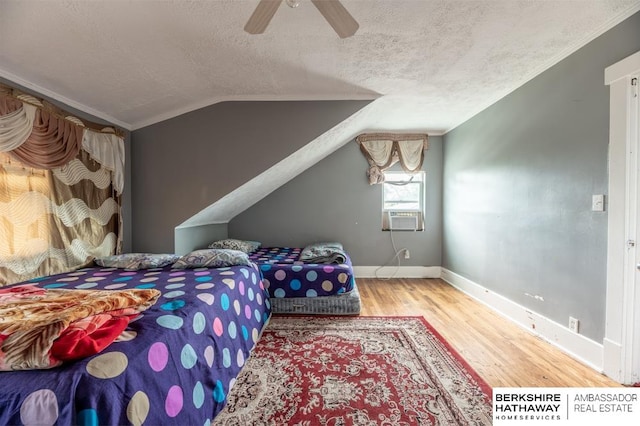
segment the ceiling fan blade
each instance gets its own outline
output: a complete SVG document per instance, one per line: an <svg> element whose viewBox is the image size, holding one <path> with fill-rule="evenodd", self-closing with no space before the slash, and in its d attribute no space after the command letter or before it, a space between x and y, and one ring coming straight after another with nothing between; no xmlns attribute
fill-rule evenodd
<svg viewBox="0 0 640 426"><path fill-rule="evenodd" d="M251 34L262 34L265 30L283 0L260 0L256 8L244 27L245 31Z"/></svg>
<svg viewBox="0 0 640 426"><path fill-rule="evenodd" d="M311 0L314 5L333 28L340 38L344 38L349 37L355 34L359 27L357 22L344 7L339 0Z"/></svg>

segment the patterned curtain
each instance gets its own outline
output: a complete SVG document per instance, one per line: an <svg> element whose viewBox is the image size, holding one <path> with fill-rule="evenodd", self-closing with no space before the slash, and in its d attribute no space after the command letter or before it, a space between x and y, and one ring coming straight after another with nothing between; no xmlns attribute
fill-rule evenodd
<svg viewBox="0 0 640 426"><path fill-rule="evenodd" d="M408 173L414 173L421 170L424 158L424 152L428 147L428 134L422 134L370 133L372 134L362 134L357 137L356 141L360 146L361 151L366 158L370 166L367 172L368 179L370 184L378 184L384 182L384 176L383 172L399 161L404 171Z"/></svg>
<svg viewBox="0 0 640 426"><path fill-rule="evenodd" d="M34 278L73 270L91 263L94 258L121 252L121 198L124 170L124 147L122 138L109 129L107 133L88 127L75 117L69 117L52 108L48 108L39 100L27 95L17 94L3 85L0 89L0 286Z"/></svg>
<svg viewBox="0 0 640 426"><path fill-rule="evenodd" d="M107 256L119 252L120 198L113 190L109 171L95 161L84 150L68 165L50 170L34 169L19 162L0 152L0 259L0 286L36 277L49 275L73 270L91 263L94 257Z"/></svg>

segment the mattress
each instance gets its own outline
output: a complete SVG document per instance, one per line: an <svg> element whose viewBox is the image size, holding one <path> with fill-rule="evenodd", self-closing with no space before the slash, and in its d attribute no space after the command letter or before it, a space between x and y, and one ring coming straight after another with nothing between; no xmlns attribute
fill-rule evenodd
<svg viewBox="0 0 640 426"><path fill-rule="evenodd" d="M212 269L203 268L180 270L162 268L137 271L109 268L85 268L73 272L28 281L41 288L94 289L156 288L162 293L156 303L131 322L119 340L111 344L99 354L47 370L0 372L0 424L126 424L199 425L208 424L224 406L229 391L270 317L270 302L258 269L254 265Z"/></svg>
<svg viewBox="0 0 640 426"><path fill-rule="evenodd" d="M354 280L354 285L352 291L331 296L292 298L271 298L272 309L274 314L340 315L358 315L361 310L361 300L357 285Z"/></svg>
<svg viewBox="0 0 640 426"><path fill-rule="evenodd" d="M361 300L354 276L351 262L348 256L344 264L310 264L299 261L302 248L279 247L263 247L250 254L251 260L259 265L265 286L271 297L271 306L274 314L311 314L342 315L359 315L361 308Z"/></svg>
<svg viewBox="0 0 640 426"><path fill-rule="evenodd" d="M250 254L250 259L258 264L263 275L264 284L273 299L290 298L311 298L338 295L350 292L354 288L355 282L351 260L347 257L345 264L309 264L298 260L302 249L285 247L264 247Z"/></svg>

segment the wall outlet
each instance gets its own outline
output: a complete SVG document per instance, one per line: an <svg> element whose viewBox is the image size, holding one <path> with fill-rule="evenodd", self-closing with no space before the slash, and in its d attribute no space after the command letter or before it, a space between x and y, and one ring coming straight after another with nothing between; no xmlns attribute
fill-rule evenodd
<svg viewBox="0 0 640 426"><path fill-rule="evenodd" d="M408 249L404 249L404 258L406 259L410 259L410 251Z"/></svg>
<svg viewBox="0 0 640 426"><path fill-rule="evenodd" d="M569 329L575 333L579 333L579 320L575 318L571 317L569 319Z"/></svg>

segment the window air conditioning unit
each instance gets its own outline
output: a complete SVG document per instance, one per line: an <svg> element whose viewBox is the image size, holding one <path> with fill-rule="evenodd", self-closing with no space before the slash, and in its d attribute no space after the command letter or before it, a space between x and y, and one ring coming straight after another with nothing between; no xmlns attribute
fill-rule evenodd
<svg viewBox="0 0 640 426"><path fill-rule="evenodd" d="M389 211L389 229L393 231L414 231L418 230L419 223L418 218L419 212L405 212Z"/></svg>

